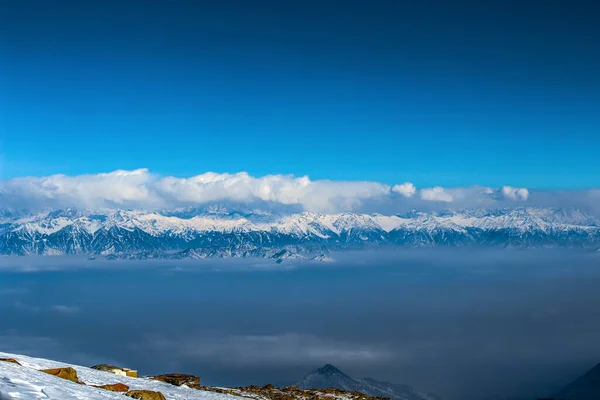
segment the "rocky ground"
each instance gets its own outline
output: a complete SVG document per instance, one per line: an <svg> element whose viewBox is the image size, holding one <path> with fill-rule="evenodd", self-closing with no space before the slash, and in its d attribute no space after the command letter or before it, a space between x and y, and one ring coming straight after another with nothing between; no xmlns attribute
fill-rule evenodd
<svg viewBox="0 0 600 400"><path fill-rule="evenodd" d="M247 398L259 400L295 400L300 399L317 400L345 399L350 400L378 400L384 398L369 396L359 392L350 392L332 388L315 390L313 389L300 389L296 386L291 386L283 388L279 388L272 385L266 385L264 386L254 386L235 388L199 387L203 390L214 391L218 393L227 394Z"/></svg>

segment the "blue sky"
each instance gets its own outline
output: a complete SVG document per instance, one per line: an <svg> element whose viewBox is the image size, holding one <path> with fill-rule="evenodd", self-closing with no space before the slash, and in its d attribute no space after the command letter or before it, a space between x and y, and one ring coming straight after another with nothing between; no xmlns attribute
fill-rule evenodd
<svg viewBox="0 0 600 400"><path fill-rule="evenodd" d="M419 186L513 185L534 188L586 188L599 186L600 164L596 159L600 145L599 92L600 48L595 46L597 13L576 4L550 1L540 7L534 2L454 2L352 1L264 1L184 2L96 1L24 1L3 3L0 103L0 179L61 173L73 175L142 168L164 175L188 176L208 171L225 172L248 171L251 175L280 174L308 175L313 179L381 181L390 184L410 181Z"/></svg>

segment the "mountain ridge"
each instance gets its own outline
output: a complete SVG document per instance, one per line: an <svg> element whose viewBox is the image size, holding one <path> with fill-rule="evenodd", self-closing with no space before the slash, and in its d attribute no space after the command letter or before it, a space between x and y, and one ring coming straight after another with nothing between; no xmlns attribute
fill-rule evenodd
<svg viewBox="0 0 600 400"><path fill-rule="evenodd" d="M349 213L323 214L308 212L291 214L215 209L172 211L114 210L88 210L66 209L36 213L0 212L0 255L35 255L84 254L128 258L186 258L186 253L192 258L229 257L258 257L269 258L282 251L309 258L325 256L329 251L384 246L432 247L437 246L460 247L472 245L490 247L571 247L597 249L600 245L600 219L575 209L521 208L506 210L471 209L436 212L414 212L398 215L366 214Z"/></svg>
<svg viewBox="0 0 600 400"><path fill-rule="evenodd" d="M346 374L331 364L328 364L316 370L311 372L295 385L301 389L319 389L334 388L346 391L363 393L372 396L388 398L395 400L440 400L441 398L435 395L428 393L419 391L410 386L401 384L394 384L375 380L371 378L355 379Z"/></svg>
<svg viewBox="0 0 600 400"><path fill-rule="evenodd" d="M566 386L553 396L558 399L579 400L591 400L600 398L600 364L597 364L596 366L589 370L583 375Z"/></svg>

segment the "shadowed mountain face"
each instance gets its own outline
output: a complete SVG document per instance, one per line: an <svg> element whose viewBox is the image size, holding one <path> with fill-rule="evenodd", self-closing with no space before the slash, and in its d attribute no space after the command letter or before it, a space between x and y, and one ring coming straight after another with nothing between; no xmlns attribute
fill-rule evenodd
<svg viewBox="0 0 600 400"><path fill-rule="evenodd" d="M440 398L432 394L421 392L407 385L387 383L374 380L369 378L365 379L355 379L347 375L332 365L328 364L310 373L302 380L295 385L302 389L314 389L335 388L347 391L356 392L360 392L372 396L391 398L395 400L439 400Z"/></svg>
<svg viewBox="0 0 600 400"><path fill-rule="evenodd" d="M361 383L345 374L331 364L328 364L310 373L301 381L297 383L297 386L301 388L336 388L351 391L359 391L362 387Z"/></svg>
<svg viewBox="0 0 600 400"><path fill-rule="evenodd" d="M600 399L600 364L598 364L584 375L579 378L568 385L563 389L554 395L555 398L569 400L595 400Z"/></svg>

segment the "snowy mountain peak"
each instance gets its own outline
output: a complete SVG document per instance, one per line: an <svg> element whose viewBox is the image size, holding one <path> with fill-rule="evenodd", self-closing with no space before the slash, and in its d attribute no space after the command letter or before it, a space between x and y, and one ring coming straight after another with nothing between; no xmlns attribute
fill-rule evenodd
<svg viewBox="0 0 600 400"><path fill-rule="evenodd" d="M307 259L319 260L318 255L334 250L380 246L384 245L422 247L443 246L548 247L572 247L597 249L600 245L600 219L577 210L542 208L524 208L504 210L452 210L444 212L412 212L400 216L394 215L342 213L338 214L319 214L310 212L282 215L248 210L244 213L218 208L211 208L200 213L196 210L162 211L126 210L99 210L93 211L69 209L27 214L0 210L0 254L110 254L124 256L180 257L185 254L207 257L224 256L247 257L258 253L275 254L286 249L290 254L305 253Z"/></svg>

